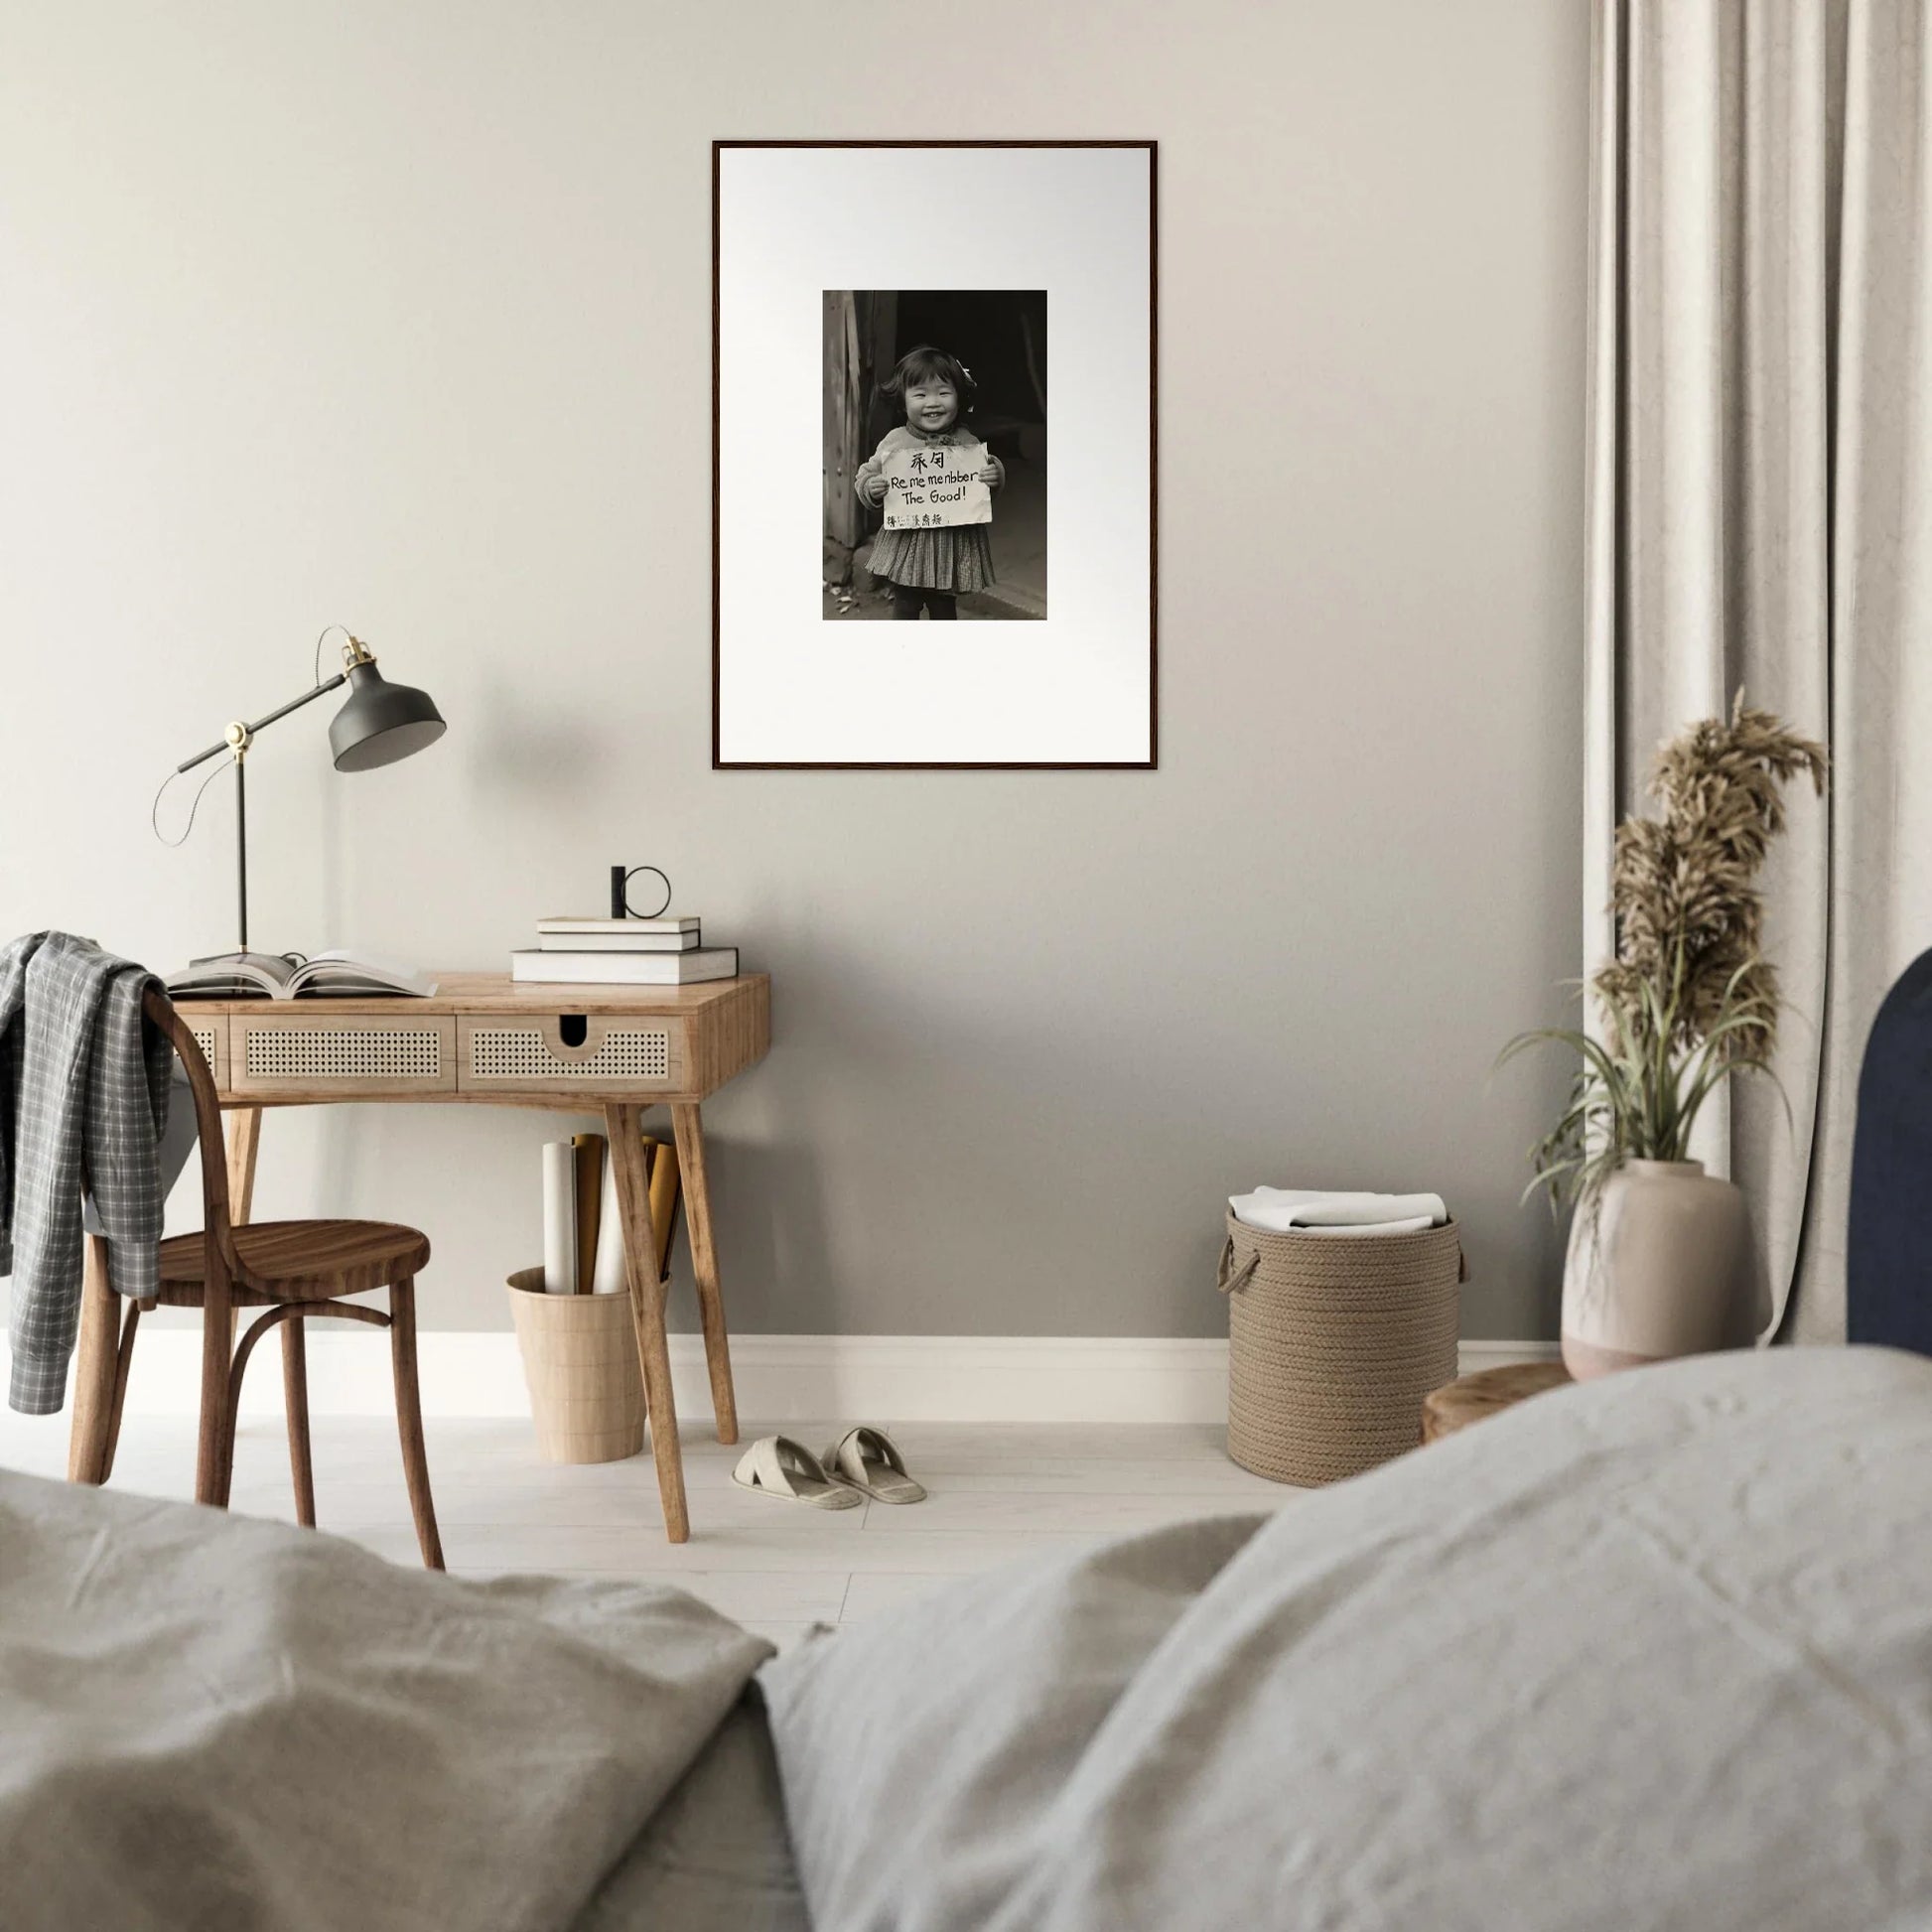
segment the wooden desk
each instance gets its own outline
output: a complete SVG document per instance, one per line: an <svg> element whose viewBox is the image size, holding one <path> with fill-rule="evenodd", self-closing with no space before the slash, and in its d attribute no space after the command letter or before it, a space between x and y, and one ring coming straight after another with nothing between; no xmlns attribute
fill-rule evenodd
<svg viewBox="0 0 1932 1932"><path fill-rule="evenodd" d="M729 1079L763 1056L769 1040L769 980L762 973L683 989L515 985L502 975L449 973L434 998L327 998L288 1002L184 1000L179 1009L209 1062L222 1106L232 1112L228 1153L234 1219L247 1219L263 1108L353 1102L493 1105L579 1112L602 1108L611 1144L634 1323L667 1537L675 1543L688 1539L688 1517L641 1138L641 1117L652 1105L670 1108L686 1203L686 1218L719 1440L731 1445L738 1434L701 1122L701 1103ZM528 1257L506 1257L505 1276Z"/></svg>

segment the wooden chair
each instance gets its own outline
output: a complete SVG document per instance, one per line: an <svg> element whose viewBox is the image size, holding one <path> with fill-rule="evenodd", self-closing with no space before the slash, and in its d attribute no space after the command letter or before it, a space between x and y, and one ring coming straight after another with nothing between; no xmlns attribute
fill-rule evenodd
<svg viewBox="0 0 1932 1932"><path fill-rule="evenodd" d="M101 1243L89 1237L69 1473L76 1480L103 1484L111 1471L138 1323L143 1310L159 1305L201 1309L203 1316L203 1363L196 1495L199 1502L227 1507L241 1384L254 1345L268 1329L280 1325L290 1450L298 1521L313 1528L315 1515L306 1385L305 1322L309 1317L355 1320L389 1328L397 1415L409 1499L425 1564L444 1568L426 1463L416 1361L414 1278L430 1257L426 1236L400 1224L349 1220L288 1221L232 1226L221 1117L212 1076L198 1044L169 1000L151 989L143 1007L148 1019L168 1037L188 1072L199 1131L205 1216L203 1231L161 1242L158 1294L144 1303L127 1302L115 1338L116 1299L107 1283ZM387 1287L389 1312L340 1299ZM233 1310L263 1308L235 1346Z"/></svg>

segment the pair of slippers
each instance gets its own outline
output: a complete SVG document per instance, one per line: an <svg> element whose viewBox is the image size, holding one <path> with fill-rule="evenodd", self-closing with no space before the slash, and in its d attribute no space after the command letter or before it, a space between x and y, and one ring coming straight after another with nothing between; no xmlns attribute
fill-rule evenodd
<svg viewBox="0 0 1932 1932"><path fill-rule="evenodd" d="M855 1507L868 1497L884 1503L907 1504L925 1500L926 1490L907 1474L902 1456L884 1431L868 1426L856 1426L826 1451L822 1461L793 1439L773 1435L757 1440L739 1461L732 1479L741 1487L821 1509L838 1510Z"/></svg>

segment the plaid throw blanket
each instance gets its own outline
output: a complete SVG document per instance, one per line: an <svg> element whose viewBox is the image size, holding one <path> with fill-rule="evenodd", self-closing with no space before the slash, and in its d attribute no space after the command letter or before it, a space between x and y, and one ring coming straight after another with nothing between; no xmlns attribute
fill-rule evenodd
<svg viewBox="0 0 1932 1932"><path fill-rule="evenodd" d="M48 1414L61 1409L77 1326L81 1281L81 1203L83 1167L108 1247L109 1280L116 1292L141 1298L154 1293L164 1200L156 1147L168 1113L172 1048L159 1034L143 1028L142 999L154 976L80 938L46 932L15 940L0 951L0 1273L12 1273L10 1407L25 1414Z"/></svg>

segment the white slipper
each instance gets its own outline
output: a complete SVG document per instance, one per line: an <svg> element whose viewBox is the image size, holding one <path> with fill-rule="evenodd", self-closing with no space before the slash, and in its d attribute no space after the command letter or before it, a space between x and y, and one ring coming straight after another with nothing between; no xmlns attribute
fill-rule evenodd
<svg viewBox="0 0 1932 1932"><path fill-rule="evenodd" d="M856 1507L862 1498L852 1489L830 1479L822 1463L793 1439L773 1435L759 1439L750 1447L732 1473L735 1484L781 1499L795 1500L819 1509L836 1510Z"/></svg>
<svg viewBox="0 0 1932 1932"><path fill-rule="evenodd" d="M925 1500L927 1493L923 1486L906 1474L904 1460L888 1436L876 1427L856 1426L826 1452L823 1464L832 1477L877 1500L892 1504L909 1504Z"/></svg>

